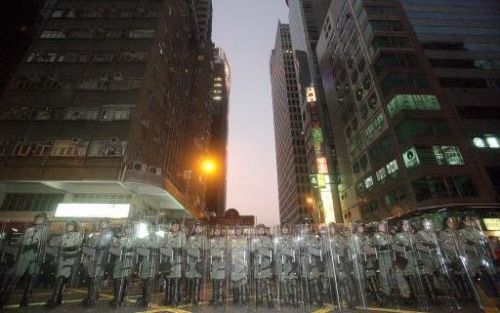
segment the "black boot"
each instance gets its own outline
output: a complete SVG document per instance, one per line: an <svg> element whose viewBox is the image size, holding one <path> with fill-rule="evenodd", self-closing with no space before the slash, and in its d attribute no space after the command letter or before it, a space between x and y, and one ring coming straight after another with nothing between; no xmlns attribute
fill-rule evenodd
<svg viewBox="0 0 500 313"><path fill-rule="evenodd" d="M110 302L109 305L113 308L117 308L118 306L120 294L120 280L118 279L114 279L113 282L113 298Z"/></svg>
<svg viewBox="0 0 500 313"><path fill-rule="evenodd" d="M28 277L28 281L26 286L22 297L20 303L19 302L20 307L26 307L29 305L29 301L31 297L32 291L35 281L35 275L29 275Z"/></svg>
<svg viewBox="0 0 500 313"><path fill-rule="evenodd" d="M173 284L173 289L172 302L173 306L178 306L180 302L180 288L181 288L180 284L180 280L179 278L175 278Z"/></svg>
<svg viewBox="0 0 500 313"><path fill-rule="evenodd" d="M171 299L172 291L172 280L169 278L168 277L165 281L165 295L164 304L167 305L172 305L172 297Z"/></svg>
<svg viewBox="0 0 500 313"><path fill-rule="evenodd" d="M194 292L193 296L194 296L193 300L193 304L196 305L198 305L199 300L200 296L200 290L201 280L197 278L194 281Z"/></svg>
<svg viewBox="0 0 500 313"><path fill-rule="evenodd" d="M49 308L54 308L62 303L62 296L64 285L64 278L62 277L58 277L53 287L53 289L51 297L47 303L46 306Z"/></svg>
<svg viewBox="0 0 500 313"><path fill-rule="evenodd" d="M0 296L0 308L1 308L9 302L12 291L14 290L17 285L19 278L15 276L11 276L11 277L6 279L4 282L3 286L2 293Z"/></svg>
<svg viewBox="0 0 500 313"><path fill-rule="evenodd" d="M265 285L266 291L266 298L268 308L272 308L273 306L273 298L272 294L271 283L269 279L266 279L266 287Z"/></svg>

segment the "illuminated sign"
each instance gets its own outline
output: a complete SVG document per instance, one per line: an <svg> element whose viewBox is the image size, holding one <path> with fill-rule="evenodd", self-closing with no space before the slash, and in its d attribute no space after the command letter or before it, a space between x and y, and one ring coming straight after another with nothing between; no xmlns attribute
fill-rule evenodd
<svg viewBox="0 0 500 313"><path fill-rule="evenodd" d="M406 167L409 168L417 166L420 164L420 161L416 150L415 147L412 147L412 148L403 153L403 159Z"/></svg>
<svg viewBox="0 0 500 313"><path fill-rule="evenodd" d="M317 157L321 157L323 155L322 152L322 148L321 144L314 144L314 148L315 156Z"/></svg>
<svg viewBox="0 0 500 313"><path fill-rule="evenodd" d="M487 231L500 231L500 218L483 218L483 222Z"/></svg>
<svg viewBox="0 0 500 313"><path fill-rule="evenodd" d="M312 135L314 143L321 144L323 141L323 137L321 128L313 128L312 131Z"/></svg>
<svg viewBox="0 0 500 313"><path fill-rule="evenodd" d="M328 174L328 168L327 161L325 157L321 157L316 159L317 163L318 173L323 174Z"/></svg>
<svg viewBox="0 0 500 313"><path fill-rule="evenodd" d="M316 102L317 100L316 96L315 89L314 87L309 87L307 88L306 89L306 98L308 103Z"/></svg>
<svg viewBox="0 0 500 313"><path fill-rule="evenodd" d="M55 213L55 217L70 218L128 218L130 209L130 204L124 204L82 203L59 203Z"/></svg>
<svg viewBox="0 0 500 313"><path fill-rule="evenodd" d="M317 175L317 179L318 187L320 188L324 188L325 186L325 175L323 174L319 174Z"/></svg>
<svg viewBox="0 0 500 313"><path fill-rule="evenodd" d="M310 174L309 176L309 180L312 187L314 188L318 188L318 176L315 174Z"/></svg>

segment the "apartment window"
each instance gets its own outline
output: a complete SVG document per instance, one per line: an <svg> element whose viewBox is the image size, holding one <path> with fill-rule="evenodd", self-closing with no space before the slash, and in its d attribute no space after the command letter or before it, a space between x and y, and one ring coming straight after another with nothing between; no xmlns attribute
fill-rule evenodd
<svg viewBox="0 0 500 313"><path fill-rule="evenodd" d="M14 148L13 153L12 151L13 156L28 156L31 150L32 144L29 140L25 139L20 139L22 140L18 140Z"/></svg>
<svg viewBox="0 0 500 313"><path fill-rule="evenodd" d="M497 106L457 106L456 109L461 119L500 119L500 111Z"/></svg>
<svg viewBox="0 0 500 313"><path fill-rule="evenodd" d="M51 116L51 113L49 109L47 108L44 108L40 109L35 109L32 115L32 119L35 120L50 120Z"/></svg>
<svg viewBox="0 0 500 313"><path fill-rule="evenodd" d="M84 142L79 139L72 139L70 140L56 140L51 154L52 156L61 157L80 157L85 155L86 149L89 143Z"/></svg>
<svg viewBox="0 0 500 313"><path fill-rule="evenodd" d="M448 197L449 195L447 188L442 177L425 177L420 179L414 180L411 184L414 191L417 202L424 201L433 198Z"/></svg>
<svg viewBox="0 0 500 313"><path fill-rule="evenodd" d="M73 52L75 53L70 52L65 54L60 54L57 60L57 62L70 63L83 63L87 62L89 56L85 53L77 52Z"/></svg>
<svg viewBox="0 0 500 313"><path fill-rule="evenodd" d="M100 120L105 121L115 121L126 120L130 120L131 118L132 113L130 108L104 108L100 116Z"/></svg>
<svg viewBox="0 0 500 313"><path fill-rule="evenodd" d="M370 20L369 26L370 24L374 32L375 31L386 32L399 31L404 31L404 27L400 21L392 20Z"/></svg>
<svg viewBox="0 0 500 313"><path fill-rule="evenodd" d="M99 116L99 109L97 108L69 108L66 112L66 113L64 117L65 120L97 120Z"/></svg>
<svg viewBox="0 0 500 313"><path fill-rule="evenodd" d="M62 39L66 38L66 34L63 31L59 30L46 30L42 32L40 38L45 39Z"/></svg>
<svg viewBox="0 0 500 313"><path fill-rule="evenodd" d="M112 53L97 53L93 55L92 61L96 63L109 63L113 62L116 56L116 54Z"/></svg>
<svg viewBox="0 0 500 313"><path fill-rule="evenodd" d="M437 164L442 165L463 165L464 161L460 151L457 146L433 146L432 148Z"/></svg>
<svg viewBox="0 0 500 313"><path fill-rule="evenodd" d="M93 141L90 145L88 157L120 157L124 155L126 145L126 141L122 141L117 138L112 138L108 140L101 140Z"/></svg>
<svg viewBox="0 0 500 313"><path fill-rule="evenodd" d="M57 57L57 53L53 52L42 53L34 52L29 55L26 61L29 62L46 63L50 63L55 62Z"/></svg>
<svg viewBox="0 0 500 313"><path fill-rule="evenodd" d="M488 84L485 79L477 78L470 78L448 77L441 77L440 76L439 81L442 87L447 88L477 88L481 89L485 88L489 88Z"/></svg>
<svg viewBox="0 0 500 313"><path fill-rule="evenodd" d="M386 168L388 176L389 175L391 175L397 172L399 168L396 160L393 160L388 163L387 162Z"/></svg>
<svg viewBox="0 0 500 313"><path fill-rule="evenodd" d="M402 187L390 191L386 196L385 194L384 198L385 204L388 206L396 204L402 204L406 203L407 199L407 195L406 188Z"/></svg>
<svg viewBox="0 0 500 313"><path fill-rule="evenodd" d="M64 15L64 11L62 10L54 10L52 13L51 17L54 18L62 18Z"/></svg>
<svg viewBox="0 0 500 313"><path fill-rule="evenodd" d="M385 130L387 125L386 124L383 112L380 112L380 113L376 115L374 119L370 122L364 132L366 143L369 144L374 141L377 137L379 135Z"/></svg>
<svg viewBox="0 0 500 313"><path fill-rule="evenodd" d="M64 195L62 194L39 194L17 193L7 193L3 202L0 208L0 211L4 211L33 212L53 212L56 208L59 203L63 201Z"/></svg>
<svg viewBox="0 0 500 313"><path fill-rule="evenodd" d="M402 111L410 111L425 110L436 111L440 110L440 105L435 95L417 94L396 94L387 105L387 107L390 117L392 118Z"/></svg>
<svg viewBox="0 0 500 313"><path fill-rule="evenodd" d="M53 141L45 140L46 141L41 141L33 143L31 148L30 155L37 156L48 156L50 155L53 148L54 141L53 143Z"/></svg>
<svg viewBox="0 0 500 313"><path fill-rule="evenodd" d="M0 137L0 156L8 156L12 150L11 151L13 142L9 139Z"/></svg>
<svg viewBox="0 0 500 313"><path fill-rule="evenodd" d="M371 46L370 44L369 50L372 56L381 48L412 48L408 37L398 36L390 36L376 35L372 41Z"/></svg>
<svg viewBox="0 0 500 313"><path fill-rule="evenodd" d="M365 185L365 187L367 190L371 189L374 185L374 181L372 176L367 177L364 181Z"/></svg>
<svg viewBox="0 0 500 313"><path fill-rule="evenodd" d="M126 62L144 62L148 59L149 55L149 53L147 52L127 51L125 51L122 56L123 61Z"/></svg>
<svg viewBox="0 0 500 313"><path fill-rule="evenodd" d="M387 172L385 167L382 167L382 168L376 171L376 176L378 181L381 182L387 177Z"/></svg>
<svg viewBox="0 0 500 313"><path fill-rule="evenodd" d="M133 38L140 39L144 38L147 39L154 38L155 30L153 29L139 29L137 30L133 30L129 32L129 38Z"/></svg>
<svg viewBox="0 0 500 313"><path fill-rule="evenodd" d="M390 155L390 153L393 147L391 138L387 135L383 135L381 139L374 143L368 151L371 160L373 164L377 163L383 159L388 155Z"/></svg>

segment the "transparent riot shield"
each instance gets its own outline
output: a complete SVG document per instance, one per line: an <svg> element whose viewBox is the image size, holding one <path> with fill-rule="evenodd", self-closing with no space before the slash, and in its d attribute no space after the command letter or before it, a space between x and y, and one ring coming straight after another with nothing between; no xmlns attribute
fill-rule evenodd
<svg viewBox="0 0 500 313"><path fill-rule="evenodd" d="M498 284L497 273L490 244L482 231L479 221L475 218L471 216L465 216L462 220L461 227L458 231L458 237L454 237L458 240L457 246L459 247L463 268L467 273L471 286L474 290L476 301L480 308L486 311L493 310L498 304L500 287Z"/></svg>
<svg viewBox="0 0 500 313"><path fill-rule="evenodd" d="M318 232L306 221L306 222L298 226L297 237L299 267L299 271L301 279L301 300L304 310L310 310L313 308L322 306L324 297L323 292L323 251L321 243L321 239Z"/></svg>
<svg viewBox="0 0 500 313"><path fill-rule="evenodd" d="M416 250L415 233L414 229L408 220L403 220L398 223L393 239L392 248L395 257L393 269L401 301L402 306L424 310L429 310L430 306L428 299L425 295L425 291L421 274L420 272L421 268L419 265L418 254Z"/></svg>
<svg viewBox="0 0 500 313"><path fill-rule="evenodd" d="M428 218L424 218L421 223L421 229L416 233L415 237L417 260L422 281L425 293L428 298L431 305L431 311L437 305L444 305L452 309L456 309L461 307L458 300L460 296L453 281L449 264L450 260L446 258L439 243L438 236L434 228L434 221Z"/></svg>
<svg viewBox="0 0 500 313"><path fill-rule="evenodd" d="M209 277L209 281L211 285L212 292L210 300L210 304L215 307L220 307L225 305L227 297L227 280L228 275L227 262L228 257L227 252L228 251L227 244L227 239L225 230L219 226L215 226L211 233L211 237L209 240L208 257Z"/></svg>
<svg viewBox="0 0 500 313"><path fill-rule="evenodd" d="M45 215L37 215L31 223L12 225L2 250L4 260L10 265L3 274L0 299L0 306L5 307L13 295L13 301L18 302L20 307L28 306L32 299L34 288L38 286L47 273L46 269L46 249L49 236L49 226ZM23 276L26 280L22 289L19 293L15 290ZM46 288L51 287L50 278L43 281L46 285ZM38 299L39 295L34 295Z"/></svg>
<svg viewBox="0 0 500 313"><path fill-rule="evenodd" d="M252 284L250 271L252 267L251 263L250 246L250 230L246 229L242 225L237 225L234 229L234 235L229 237L229 267L230 273L229 277L230 281L233 304L241 308L245 308L249 306L250 288Z"/></svg>
<svg viewBox="0 0 500 313"><path fill-rule="evenodd" d="M333 304L335 312L344 312L349 311L355 308L358 293L354 279L352 275L353 271L351 255L349 252L349 244L346 232L342 225L332 223L323 230L322 243L324 247L324 259L326 286L325 285L326 295L326 299Z"/></svg>
<svg viewBox="0 0 500 313"><path fill-rule="evenodd" d="M162 275L165 280L164 293L164 304L170 306L177 306L181 304L183 297L182 281L183 275L183 268L185 255L186 239L186 235L182 225L177 221L172 222L169 230L165 235L161 250L162 254L161 269Z"/></svg>
<svg viewBox="0 0 500 313"><path fill-rule="evenodd" d="M251 271L252 287L255 297L253 298L255 307L265 307L270 308L274 307L274 275L274 246L272 237L268 228L264 224L259 224L254 229L250 243L250 249L252 258L251 263L252 267Z"/></svg>
<svg viewBox="0 0 500 313"><path fill-rule="evenodd" d="M369 236L367 235L365 225L360 222L354 223L349 236L349 248L348 252L352 261L352 276L356 284L357 296L355 300L356 308L362 309L366 309L371 301L376 298L377 291L374 289L375 285L374 276L375 275L373 267L371 249L368 248L369 244Z"/></svg>
<svg viewBox="0 0 500 313"><path fill-rule="evenodd" d="M186 244L186 261L185 274L187 282L186 295L186 302L195 306L207 299L204 285L207 275L207 261L208 239L206 233L206 229L201 222L197 222L192 228L189 233Z"/></svg>
<svg viewBox="0 0 500 313"><path fill-rule="evenodd" d="M275 234L273 242L274 246L274 260L275 274L276 298L281 309L292 310L299 308L300 302L300 294L299 271L298 247L296 238L291 227L285 224L275 228L274 234Z"/></svg>
<svg viewBox="0 0 500 313"><path fill-rule="evenodd" d="M89 234L88 239L84 245L82 250L85 275L86 277L87 293L86 297L82 300L82 305L87 308L91 308L95 307L99 298L102 289L108 279L112 276L113 266L111 263L110 248L111 244L115 242L114 234L107 220L101 220L93 232Z"/></svg>

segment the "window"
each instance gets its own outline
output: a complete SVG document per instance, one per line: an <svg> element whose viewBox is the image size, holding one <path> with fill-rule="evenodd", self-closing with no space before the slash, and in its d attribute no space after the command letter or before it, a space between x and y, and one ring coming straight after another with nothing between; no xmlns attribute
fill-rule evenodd
<svg viewBox="0 0 500 313"><path fill-rule="evenodd" d="M382 182L387 176L387 172L385 167L384 167L380 169L376 172L377 181Z"/></svg>
<svg viewBox="0 0 500 313"><path fill-rule="evenodd" d="M374 181L372 176L370 176L366 178L364 182L365 184L365 188L367 189L371 189L374 185Z"/></svg>
<svg viewBox="0 0 500 313"><path fill-rule="evenodd" d="M12 141L6 138L4 138L0 137L0 156L7 156L10 154L12 147Z"/></svg>
<svg viewBox="0 0 500 313"><path fill-rule="evenodd" d="M387 107L390 117L392 118L400 112L404 110L409 111L424 110L428 110L435 111L440 110L440 105L435 95L417 94L396 94L387 105Z"/></svg>
<svg viewBox="0 0 500 313"><path fill-rule="evenodd" d="M64 11L62 10L54 10L52 13L51 17L54 18L60 18L64 16Z"/></svg>
<svg viewBox="0 0 500 313"><path fill-rule="evenodd" d="M18 193L7 193L3 202L0 208L0 211L42 212L51 212L55 210L58 204L63 201L64 194L40 194Z"/></svg>
<svg viewBox="0 0 500 313"><path fill-rule="evenodd" d="M394 88L417 89L426 88L430 85L425 75L421 74L399 73L390 73L384 77L381 84L383 96L387 96Z"/></svg>
<svg viewBox="0 0 500 313"><path fill-rule="evenodd" d="M45 108L41 109L35 109L33 113L32 118L34 120L50 120L51 116L51 113L49 109L48 108Z"/></svg>
<svg viewBox="0 0 500 313"><path fill-rule="evenodd" d="M497 106L457 106L456 108L461 119L500 119L500 111Z"/></svg>
<svg viewBox="0 0 500 313"><path fill-rule="evenodd" d="M410 42L408 37L398 36L388 36L376 35L373 40L371 45L370 46L369 50L372 56L381 48L410 48L411 46Z"/></svg>
<svg viewBox="0 0 500 313"><path fill-rule="evenodd" d="M69 108L66 112L64 119L67 120L97 120L99 115L99 109L97 108Z"/></svg>
<svg viewBox="0 0 500 313"><path fill-rule="evenodd" d="M487 134L486 139L486 141L489 148L500 148L500 144L498 138L499 137L489 136Z"/></svg>
<svg viewBox="0 0 500 313"><path fill-rule="evenodd" d="M100 120L105 121L115 121L126 120L130 120L131 118L132 113L130 108L104 108L100 115Z"/></svg>
<svg viewBox="0 0 500 313"><path fill-rule="evenodd" d="M454 146L434 146L432 147L437 164L442 165L463 165L464 161L460 151L458 147Z"/></svg>
<svg viewBox="0 0 500 313"><path fill-rule="evenodd" d="M34 156L49 156L52 150L53 146L53 141L45 140L47 141L41 141L34 143L33 144L31 148L30 154Z"/></svg>
<svg viewBox="0 0 500 313"><path fill-rule="evenodd" d="M368 125L364 132L366 143L369 144L374 141L377 137L379 135L387 128L387 124L386 124L383 112L381 110L381 112L374 117L374 118Z"/></svg>
<svg viewBox="0 0 500 313"><path fill-rule="evenodd" d="M47 30L43 31L40 37L40 38L45 39L62 39L66 38L66 36L64 32L59 30Z"/></svg>
<svg viewBox="0 0 500 313"><path fill-rule="evenodd" d="M137 30L133 30L129 32L129 38L133 38L140 39L144 38L147 39L154 38L155 30L153 29L139 29Z"/></svg>
<svg viewBox="0 0 500 313"><path fill-rule="evenodd" d="M424 201L433 198L448 197L449 195L448 190L447 192L446 186L442 177L426 177L412 181L412 187L414 191L417 202Z"/></svg>
<svg viewBox="0 0 500 313"><path fill-rule="evenodd" d="M25 139L20 139L22 140L18 140L14 148L13 153L12 151L13 156L28 156L28 155L30 152L32 146L30 145L32 144L29 140Z"/></svg>
<svg viewBox="0 0 500 313"><path fill-rule="evenodd" d="M397 172L399 168L396 160L391 160L386 166L388 176L389 175L391 175Z"/></svg>
<svg viewBox="0 0 500 313"><path fill-rule="evenodd" d="M389 67L414 67L418 66L417 58L415 54L405 53L383 53L374 63L374 68L377 74L381 75L380 74Z"/></svg>
<svg viewBox="0 0 500 313"><path fill-rule="evenodd" d="M108 140L103 140L93 141L90 146L88 157L120 157L124 154L126 146L126 141L122 141L117 138L112 138Z"/></svg>
<svg viewBox="0 0 500 313"><path fill-rule="evenodd" d="M439 81L442 87L447 88L478 88L482 89L485 88L489 88L488 84L485 79L477 78L470 78L448 77L441 77L440 76Z"/></svg>
<svg viewBox="0 0 500 313"><path fill-rule="evenodd" d="M467 176L455 176L453 177L448 177L447 180L450 187L451 195L457 197L474 197L478 196L477 190L471 178Z"/></svg>
<svg viewBox="0 0 500 313"><path fill-rule="evenodd" d="M77 138L69 140L59 140L55 141L53 149L51 153L52 156L63 157L79 157L84 156L89 142L84 142Z"/></svg>
<svg viewBox="0 0 500 313"><path fill-rule="evenodd" d="M391 138L387 135L383 135L381 139L374 143L368 151L371 160L373 164L377 163L382 160L389 155L393 147Z"/></svg>
<svg viewBox="0 0 500 313"><path fill-rule="evenodd" d="M435 136L440 137L447 136L449 131L448 127L446 123L443 119L426 119L406 118L399 123L395 128L396 134L400 142L402 142L408 139L413 137L426 136Z"/></svg>

